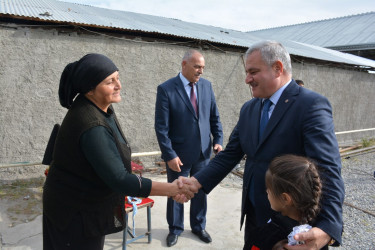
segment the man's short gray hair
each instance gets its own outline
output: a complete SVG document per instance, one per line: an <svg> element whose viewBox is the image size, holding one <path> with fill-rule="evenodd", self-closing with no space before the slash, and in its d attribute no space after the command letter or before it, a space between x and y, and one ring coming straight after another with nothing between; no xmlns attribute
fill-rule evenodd
<svg viewBox="0 0 375 250"><path fill-rule="evenodd" d="M282 62L285 71L291 75L292 73L291 59L289 54L285 48L282 44L276 41L272 41L266 40L268 41L264 41L257 43L253 45L246 51L245 56L245 60L252 52L257 51L259 51L263 60L270 67L278 60Z"/></svg>
<svg viewBox="0 0 375 250"><path fill-rule="evenodd" d="M202 55L203 57L202 53L197 50L193 49L189 49L191 50L186 51L182 59L182 61L187 61L191 58L193 54L198 53Z"/></svg>

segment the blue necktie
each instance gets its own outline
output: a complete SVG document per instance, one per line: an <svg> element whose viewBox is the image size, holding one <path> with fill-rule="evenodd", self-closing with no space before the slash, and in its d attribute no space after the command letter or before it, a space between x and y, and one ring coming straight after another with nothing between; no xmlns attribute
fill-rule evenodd
<svg viewBox="0 0 375 250"><path fill-rule="evenodd" d="M262 135L264 131L269 120L269 114L268 116L270 105L271 107L272 103L269 99L265 99L263 105L262 114L260 122L259 133L259 139L262 138Z"/></svg>
<svg viewBox="0 0 375 250"><path fill-rule="evenodd" d="M266 99L263 103L262 115L261 117L259 131L259 139L260 139L267 124L269 119L269 114L268 116L269 109L272 104L272 102L268 99ZM250 181L249 188L249 193L248 191L249 198L251 202L254 206L255 203L255 199L254 201L255 196L254 189L254 183L253 176Z"/></svg>

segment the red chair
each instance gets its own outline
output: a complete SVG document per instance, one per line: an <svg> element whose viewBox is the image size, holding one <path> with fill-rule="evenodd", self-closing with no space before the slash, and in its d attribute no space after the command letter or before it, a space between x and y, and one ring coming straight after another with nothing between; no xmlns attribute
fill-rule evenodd
<svg viewBox="0 0 375 250"><path fill-rule="evenodd" d="M132 233L132 228L129 227L128 217L130 212L133 212L133 205L127 202L127 199L125 199L125 211L124 215L125 217L124 219L126 223L126 226L123 232L123 250L126 250L126 245L136 240L143 238L147 236L148 238L148 243L150 243L152 239L151 228L151 209L155 201L149 198L143 198L140 204L137 204L137 209L146 208L147 208L147 231L143 234L136 236ZM131 238L131 239L126 238L129 234Z"/></svg>
<svg viewBox="0 0 375 250"><path fill-rule="evenodd" d="M148 243L150 243L152 239L151 230L151 209L155 201L149 198L142 198L142 199L141 203L137 204L137 209L146 208L147 208L147 230L145 233L138 236L135 236L132 231L132 228L129 227L128 217L130 212L133 212L133 205L129 203L127 197L125 197L125 208L124 219L126 223L126 227L123 231L123 250L126 250L126 246L132 242L139 239L143 238L147 236L148 238ZM133 173L139 174L142 175L142 173L143 167L131 161L131 165ZM128 234L131 238L132 239L128 239Z"/></svg>

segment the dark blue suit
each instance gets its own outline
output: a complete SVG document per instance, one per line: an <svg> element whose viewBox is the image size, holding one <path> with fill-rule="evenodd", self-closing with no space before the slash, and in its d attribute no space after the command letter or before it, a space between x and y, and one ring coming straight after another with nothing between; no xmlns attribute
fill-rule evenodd
<svg viewBox="0 0 375 250"><path fill-rule="evenodd" d="M223 133L215 98L210 82L202 78L196 83L198 100L199 118L196 115L192 105L181 80L179 75L158 86L155 113L155 129L163 160L167 162L172 159L179 157L183 164L180 173L170 170L167 165L168 182L172 182L181 175L186 176L193 175L207 165L212 151L212 143L222 145L223 139ZM207 205L206 204L206 194L201 190L191 201L190 223L193 230L198 231L205 229ZM175 202L169 197L167 208L167 218L169 225L170 232L175 234L180 235L184 228L183 205Z"/></svg>
<svg viewBox="0 0 375 250"><path fill-rule="evenodd" d="M317 160L322 170L323 192L322 208L315 226L323 230L340 243L343 228L342 215L342 205L344 197L344 186L341 174L341 161L337 142L335 134L331 107L329 101L324 97L305 88L300 87L293 81L286 87L274 109L261 140L258 139L259 123L261 111L261 99L254 98L243 105L238 122L224 151L220 152L209 165L209 166L195 175L206 193L210 192L232 169L243 156L247 154L243 183L241 226L243 225L245 214L249 220L255 220L257 225L261 225L267 222L271 215L271 209L267 197L265 185L265 173L271 160L275 157L285 154L294 154L306 156ZM255 194L254 204L250 203L248 191Z"/></svg>

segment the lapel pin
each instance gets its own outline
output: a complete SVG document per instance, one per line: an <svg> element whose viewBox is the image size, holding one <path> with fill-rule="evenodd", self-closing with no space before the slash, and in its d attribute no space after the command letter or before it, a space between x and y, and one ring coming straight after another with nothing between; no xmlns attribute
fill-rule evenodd
<svg viewBox="0 0 375 250"><path fill-rule="evenodd" d="M290 101L287 99L286 98L285 103L288 103Z"/></svg>

